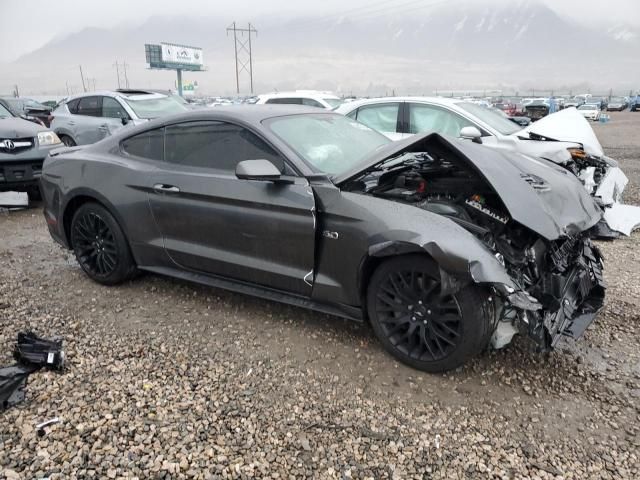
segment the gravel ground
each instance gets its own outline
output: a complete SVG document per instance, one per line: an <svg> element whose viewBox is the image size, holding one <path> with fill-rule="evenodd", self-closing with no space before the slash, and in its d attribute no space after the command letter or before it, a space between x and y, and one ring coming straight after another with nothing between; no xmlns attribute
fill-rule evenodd
<svg viewBox="0 0 640 480"><path fill-rule="evenodd" d="M403 366L384 353L368 327L287 306L147 274L123 286L106 288L87 280L71 255L50 240L39 208L0 215L0 365L8 365L17 332L30 327L45 336L63 335L69 364L64 374L41 371L30 376L25 402L0 414L0 478L201 478L419 478L639 479L640 475L640 375L639 342L640 271L636 256L640 235L601 244L606 257L605 273L609 286L605 310L579 342L567 342L546 358L532 353L523 340L502 351L486 353L468 365L446 375L427 375ZM640 205L640 114L613 113L610 124L594 126L607 153L618 159L631 180L626 202ZM63 420L42 437L36 436L35 424L56 416Z"/></svg>

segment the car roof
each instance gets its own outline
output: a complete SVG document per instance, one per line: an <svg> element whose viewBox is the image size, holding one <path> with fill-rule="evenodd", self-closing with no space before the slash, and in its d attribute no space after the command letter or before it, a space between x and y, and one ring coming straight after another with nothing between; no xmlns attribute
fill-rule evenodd
<svg viewBox="0 0 640 480"><path fill-rule="evenodd" d="M284 98L295 97L320 98L328 98L337 99L341 98L330 92L317 91L307 90L297 90L295 91L275 92L258 95L259 98Z"/></svg>
<svg viewBox="0 0 640 480"><path fill-rule="evenodd" d="M473 103L473 100L463 100L455 98L419 96L396 96L394 97L381 97L355 100L355 101L346 103L337 108L336 111L350 111L361 106L366 105L379 103L396 102L430 103L445 106L450 106L452 107L459 103L464 102Z"/></svg>
<svg viewBox="0 0 640 480"><path fill-rule="evenodd" d="M190 121L236 121L261 129L263 121L271 118L295 115L311 114L318 115L337 115L335 112L314 107L284 104L267 104L261 105L241 104L233 106L222 106L214 108L191 110L181 113L163 116L144 123L130 129L121 129L122 133L130 136L139 132L172 124Z"/></svg>
<svg viewBox="0 0 640 480"><path fill-rule="evenodd" d="M80 98L96 96L107 96L112 97L129 98L135 100L157 98L163 98L169 96L161 93L138 90L132 90L125 92L114 90L103 90L101 91L96 91L86 92L70 96L64 101L67 103L74 100Z"/></svg>

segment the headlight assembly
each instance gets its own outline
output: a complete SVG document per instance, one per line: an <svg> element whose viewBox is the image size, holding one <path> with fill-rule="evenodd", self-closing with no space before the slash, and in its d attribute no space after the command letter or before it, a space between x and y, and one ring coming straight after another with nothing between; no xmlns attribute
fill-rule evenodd
<svg viewBox="0 0 640 480"><path fill-rule="evenodd" d="M62 142L57 135L52 131L46 131L44 132L39 132L37 136L39 145L44 146L60 144Z"/></svg>

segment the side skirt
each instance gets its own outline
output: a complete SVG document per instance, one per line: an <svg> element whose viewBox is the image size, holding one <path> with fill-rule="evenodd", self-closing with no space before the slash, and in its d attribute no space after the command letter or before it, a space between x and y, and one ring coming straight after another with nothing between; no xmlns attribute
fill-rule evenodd
<svg viewBox="0 0 640 480"><path fill-rule="evenodd" d="M256 297L287 304L351 320L362 322L363 318L362 309L342 304L328 304L317 302L307 297L249 283L213 275L209 275L166 267L156 267L138 266L139 269L158 274L172 277L212 287L219 288Z"/></svg>

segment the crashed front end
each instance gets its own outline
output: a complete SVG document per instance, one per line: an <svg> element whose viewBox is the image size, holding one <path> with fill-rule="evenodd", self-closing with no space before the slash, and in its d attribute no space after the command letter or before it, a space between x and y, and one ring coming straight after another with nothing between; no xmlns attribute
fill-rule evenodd
<svg viewBox="0 0 640 480"><path fill-rule="evenodd" d="M538 240L522 251L500 248L505 267L520 289L512 292L506 291L500 316L492 338L492 347L500 348L507 344L516 333L524 334L534 340L540 351L547 351L554 347L563 335L578 339L594 319L603 305L606 287L604 282L602 257L599 251L586 234L579 234L551 242Z"/></svg>
<svg viewBox="0 0 640 480"><path fill-rule="evenodd" d="M562 336L580 337L603 306L605 291L602 256L590 239L590 230L601 218L601 211L576 178L561 167L521 155L493 150L470 142L462 142L432 134L400 148L371 170L351 179L344 189L411 205L449 219L475 238L490 256L480 259L467 243L467 253L455 248L464 243L452 240L435 248L431 245L423 247L441 266L444 275L460 276L461 270L453 272L443 265L441 251L469 258L468 273L472 281L489 286L496 293L496 315L491 342L494 348L504 347L517 333L530 337L542 352L553 348ZM450 285L461 284L449 280Z"/></svg>

